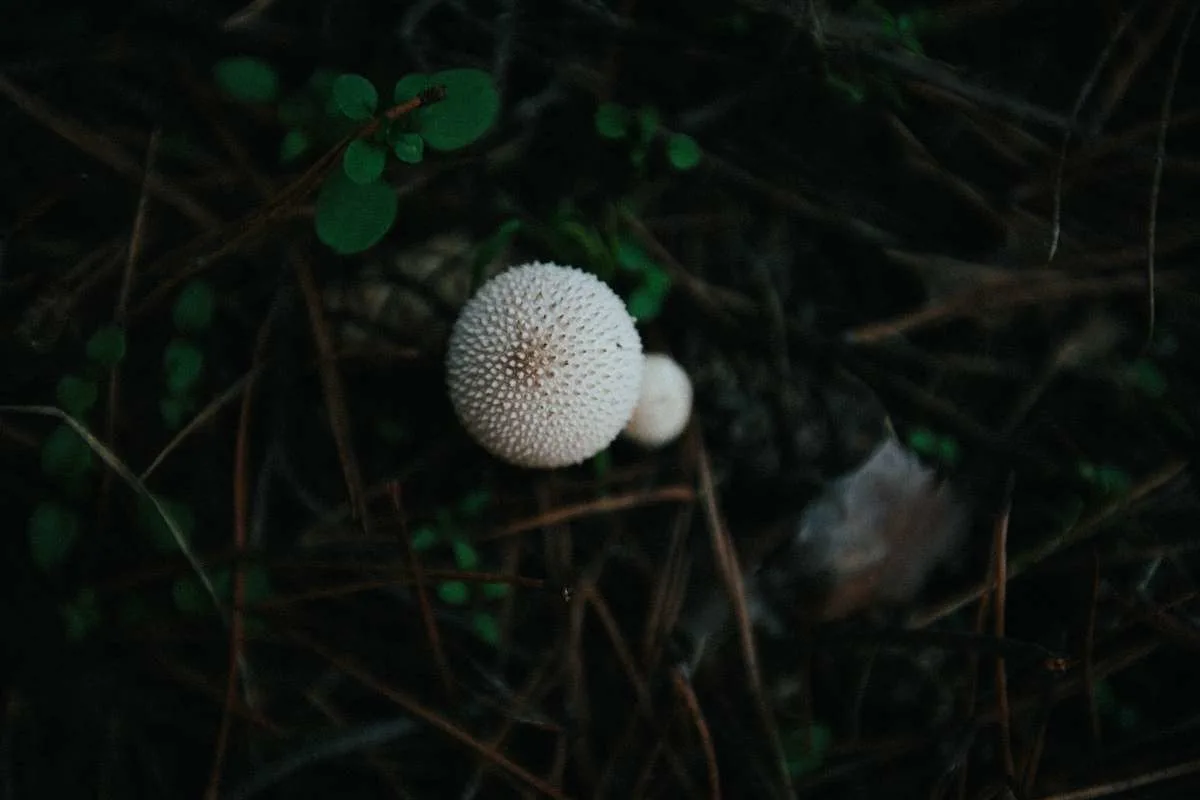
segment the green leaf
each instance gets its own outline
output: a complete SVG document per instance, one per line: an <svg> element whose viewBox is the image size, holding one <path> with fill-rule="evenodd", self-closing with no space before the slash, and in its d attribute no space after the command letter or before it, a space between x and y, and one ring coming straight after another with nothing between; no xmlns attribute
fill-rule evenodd
<svg viewBox="0 0 1200 800"><path fill-rule="evenodd" d="M451 605L463 605L467 603L469 599L469 590L466 584L460 581L447 581L442 583L438 587L437 592L442 601Z"/></svg>
<svg viewBox="0 0 1200 800"><path fill-rule="evenodd" d="M419 134L408 132L404 132L395 136L392 142L393 153L402 161L411 164L420 163L423 159L425 142Z"/></svg>
<svg viewBox="0 0 1200 800"><path fill-rule="evenodd" d="M391 228L396 218L398 203L395 193L389 186L380 182L357 184L340 172L333 172L326 180L317 198L315 224L318 238L337 253L345 255L364 251L380 241Z"/></svg>
<svg viewBox="0 0 1200 800"><path fill-rule="evenodd" d="M83 418L94 406L98 397L98 388L95 382L69 373L60 378L56 390L56 397L60 407L74 417Z"/></svg>
<svg viewBox="0 0 1200 800"><path fill-rule="evenodd" d="M935 434L927 428L923 427L917 427L910 432L908 438L908 446L919 455L927 456L931 456L936 452L937 446L937 438Z"/></svg>
<svg viewBox="0 0 1200 800"><path fill-rule="evenodd" d="M396 105L403 104L415 98L422 92L434 84L429 75L414 73L402 77L395 85L393 93L393 100Z"/></svg>
<svg viewBox="0 0 1200 800"><path fill-rule="evenodd" d="M639 108L636 115L639 128L639 140L644 145L649 143L657 132L661 123L661 119L657 110L652 107L646 106Z"/></svg>
<svg viewBox="0 0 1200 800"><path fill-rule="evenodd" d="M492 500L492 494L487 488L481 488L468 493L459 500L457 507L459 514L467 518L476 518L489 506Z"/></svg>
<svg viewBox="0 0 1200 800"><path fill-rule="evenodd" d="M90 448L74 429L64 422L59 424L44 441L41 451L41 465L44 473L52 477L68 479L86 473L91 466L93 453Z"/></svg>
<svg viewBox="0 0 1200 800"><path fill-rule="evenodd" d="M653 259L640 245L626 237L622 236L618 240L614 249L617 263L620 268L635 274L641 274L653 269L660 269L659 265Z"/></svg>
<svg viewBox="0 0 1200 800"><path fill-rule="evenodd" d="M86 354L89 360L102 367L111 368L120 363L126 354L126 338L123 330L113 324L99 329L89 339L86 346Z"/></svg>
<svg viewBox="0 0 1200 800"><path fill-rule="evenodd" d="M798 778L817 770L823 763L832 741L832 734L828 728L819 724L814 724L806 731L800 727L781 737L788 773L793 778Z"/></svg>
<svg viewBox="0 0 1200 800"><path fill-rule="evenodd" d="M177 338L169 342L164 352L164 366L168 391L171 395L178 396L186 394L198 381L203 367L204 357L202 352L189 340Z"/></svg>
<svg viewBox="0 0 1200 800"><path fill-rule="evenodd" d="M291 163L303 155L310 148L311 140L307 133L298 129L288 130L281 141L279 155L280 163L285 164Z"/></svg>
<svg viewBox="0 0 1200 800"><path fill-rule="evenodd" d="M58 503L46 501L39 504L31 514L28 525L28 534L31 554L35 563L44 570L48 571L59 565L67 556L78 537L80 525L79 517L75 511Z"/></svg>
<svg viewBox="0 0 1200 800"><path fill-rule="evenodd" d="M501 631L498 623L493 615L481 612L472 616L471 624L472 628L481 640L494 647L500 646L501 638Z"/></svg>
<svg viewBox="0 0 1200 800"><path fill-rule="evenodd" d="M443 85L447 93L442 100L417 110L414 115L419 132L429 147L438 151L451 151L467 146L481 137L493 124L499 113L499 97L490 74L479 69L464 68L441 71L430 76L430 85Z"/></svg>
<svg viewBox="0 0 1200 800"><path fill-rule="evenodd" d="M1140 359L1131 364L1127 372L1127 378L1131 384L1151 398L1160 398L1165 395L1167 388L1166 378L1153 362L1145 359Z"/></svg>
<svg viewBox="0 0 1200 800"><path fill-rule="evenodd" d="M426 526L422 526L413 531L412 536L412 547L415 552L423 552L428 550L437 544L440 539L438 531L434 528Z"/></svg>
<svg viewBox="0 0 1200 800"><path fill-rule="evenodd" d="M701 149L693 138L685 134L675 133L668 138L667 145L667 152L669 161L674 168L681 171L693 169L699 162L701 157Z"/></svg>
<svg viewBox="0 0 1200 800"><path fill-rule="evenodd" d="M626 108L615 103L607 102L600 105L595 113L594 122L597 133L601 136L608 139L620 139L627 136L630 120L630 113Z"/></svg>
<svg viewBox="0 0 1200 800"><path fill-rule="evenodd" d="M386 150L377 144L361 139L357 139L349 144L344 153L342 162L344 171L347 177L356 184L362 185L377 181L383 173L386 159Z"/></svg>
<svg viewBox="0 0 1200 800"><path fill-rule="evenodd" d="M273 101L278 96L279 86L279 78L273 66L261 59L244 56L221 59L213 66L213 77L217 84L226 94L239 101L249 103L264 103Z"/></svg>
<svg viewBox="0 0 1200 800"><path fill-rule="evenodd" d="M653 270L647 273L643 283L631 292L626 304L630 315L639 321L647 321L653 319L659 315L669 289L669 279L663 280L666 276L661 270Z"/></svg>
<svg viewBox="0 0 1200 800"><path fill-rule="evenodd" d="M176 301L173 311L173 322L178 332L193 333L204 331L210 325L215 304L215 294L210 284L206 281L197 279L187 283L181 291Z"/></svg>
<svg viewBox="0 0 1200 800"><path fill-rule="evenodd" d="M175 395L171 394L160 398L159 405L160 414L167 429L172 431L181 428L186 420L195 410L196 406L195 399L189 395Z"/></svg>
<svg viewBox="0 0 1200 800"><path fill-rule="evenodd" d="M465 571L473 571L478 567L480 559L477 551L470 543L462 539L455 539L452 543L455 561L459 569Z"/></svg>
<svg viewBox="0 0 1200 800"><path fill-rule="evenodd" d="M60 608L64 623L67 638L72 641L80 641L89 633L96 628L101 620L101 616L99 604L95 591L89 588L81 590L74 600Z"/></svg>
<svg viewBox="0 0 1200 800"><path fill-rule="evenodd" d="M937 447L937 457L943 463L950 466L957 464L960 456L960 449L957 441L948 436L942 436L938 438Z"/></svg>
<svg viewBox="0 0 1200 800"><path fill-rule="evenodd" d="M349 119L362 122L372 118L378 106L379 99L377 90L371 82L361 75L349 73L339 75L333 82L331 89L331 99L334 109Z"/></svg>
<svg viewBox="0 0 1200 800"><path fill-rule="evenodd" d="M178 552L179 546L165 521L151 502L140 494L137 501L136 521L140 529L149 535L153 549L161 553ZM190 543L196 526L196 519L189 506L184 503L168 499L161 496L156 496L165 511L175 525Z"/></svg>
<svg viewBox="0 0 1200 800"><path fill-rule="evenodd" d="M482 585L482 592L485 598L489 600L496 600L501 599L507 596L509 592L509 585L505 583L495 582L487 582Z"/></svg>

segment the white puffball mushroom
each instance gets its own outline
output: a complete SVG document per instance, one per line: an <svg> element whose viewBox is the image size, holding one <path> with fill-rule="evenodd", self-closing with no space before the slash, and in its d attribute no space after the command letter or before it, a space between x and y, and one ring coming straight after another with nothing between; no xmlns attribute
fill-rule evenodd
<svg viewBox="0 0 1200 800"><path fill-rule="evenodd" d="M660 447L674 440L683 432L691 415L693 396L692 384L686 372L677 362L666 354L646 354L641 390L635 409L624 430L625 435L630 439L646 447Z"/></svg>
<svg viewBox="0 0 1200 800"><path fill-rule="evenodd" d="M632 413L639 394L643 371L641 339L623 301L600 279L580 269L549 263L536 262L511 268L486 282L463 308L451 333L447 356L447 386L456 415L471 436L494 456L523 467L554 468L577 464L603 450L616 438Z"/></svg>

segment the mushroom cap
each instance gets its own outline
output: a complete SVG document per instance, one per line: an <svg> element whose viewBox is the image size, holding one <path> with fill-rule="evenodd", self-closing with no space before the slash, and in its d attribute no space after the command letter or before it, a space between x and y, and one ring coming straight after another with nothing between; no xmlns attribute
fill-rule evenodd
<svg viewBox="0 0 1200 800"><path fill-rule="evenodd" d="M577 464L606 448L621 431L637 402L643 369L641 340L623 301L603 281L581 270L551 263L536 262L511 268L485 283L463 308L451 333L447 356L447 386L457 417L473 438L496 457L524 467L551 468Z"/></svg>
<svg viewBox="0 0 1200 800"><path fill-rule="evenodd" d="M661 446L677 438L685 428L691 415L693 395L692 385L685 371L675 360L664 354L647 354L645 358L641 390L636 406L624 430L625 436L646 447L656 447Z"/></svg>

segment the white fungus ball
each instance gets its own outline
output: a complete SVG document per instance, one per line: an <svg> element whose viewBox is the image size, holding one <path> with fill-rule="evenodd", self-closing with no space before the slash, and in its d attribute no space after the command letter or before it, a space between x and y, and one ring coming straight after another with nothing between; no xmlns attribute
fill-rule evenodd
<svg viewBox="0 0 1200 800"><path fill-rule="evenodd" d="M691 415L693 396L692 385L684 369L669 356L662 354L647 354L645 358L642 384L638 401L624 431L628 438L646 447L658 447L666 444L678 437L684 430Z"/></svg>
<svg viewBox="0 0 1200 800"><path fill-rule="evenodd" d="M552 468L576 464L600 452L614 440L628 420L637 401L643 373L641 340L623 301L600 279L576 268L537 262L508 269L484 284L462 309L450 336L447 358L447 385L456 414L470 435L494 456L523 467Z"/></svg>

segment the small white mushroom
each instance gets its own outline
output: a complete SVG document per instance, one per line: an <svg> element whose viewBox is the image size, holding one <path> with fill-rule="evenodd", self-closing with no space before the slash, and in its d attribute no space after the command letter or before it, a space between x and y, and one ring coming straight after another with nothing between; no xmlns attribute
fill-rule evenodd
<svg viewBox="0 0 1200 800"><path fill-rule="evenodd" d="M651 448L663 446L677 438L685 429L691 415L693 396L692 384L684 369L668 355L655 353L646 355L641 390L635 409L624 430L625 435L634 442Z"/></svg>
<svg viewBox="0 0 1200 800"><path fill-rule="evenodd" d="M447 386L457 417L473 438L496 457L524 467L553 468L576 464L607 448L629 419L638 397L643 371L641 340L623 301L597 277L572 267L537 262L508 269L483 285L462 309L451 334L447 356Z"/></svg>

